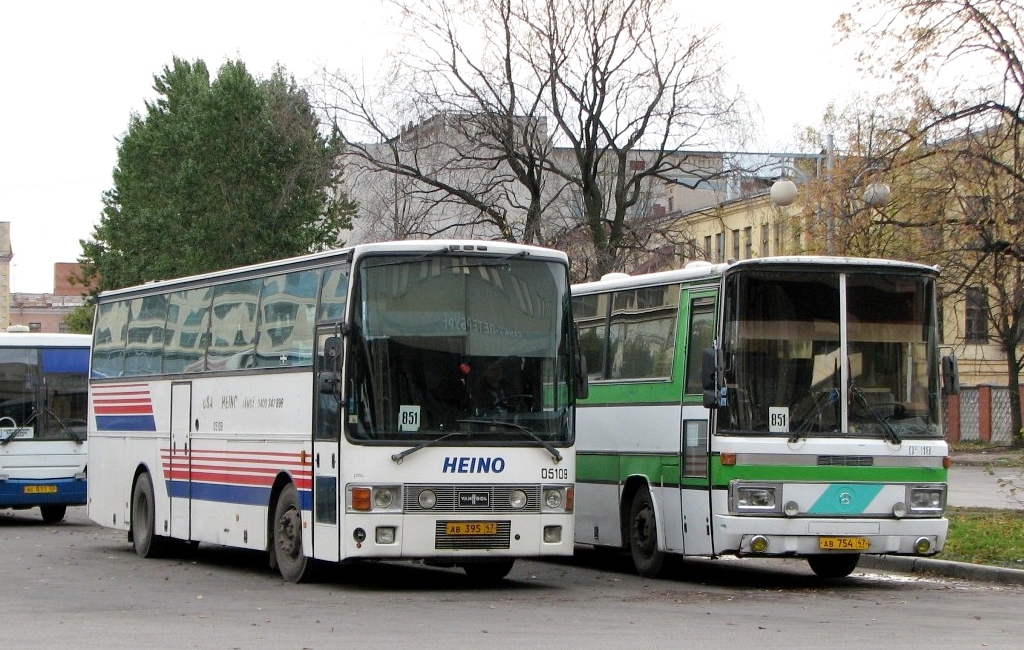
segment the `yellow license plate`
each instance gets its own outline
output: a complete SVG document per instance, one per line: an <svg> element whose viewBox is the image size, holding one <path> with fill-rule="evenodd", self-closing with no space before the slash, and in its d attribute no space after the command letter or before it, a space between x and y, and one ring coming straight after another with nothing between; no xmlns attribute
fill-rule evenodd
<svg viewBox="0 0 1024 650"><path fill-rule="evenodd" d="M867 551L870 547L870 539L863 537L819 537L819 548L823 550L846 551Z"/></svg>
<svg viewBox="0 0 1024 650"><path fill-rule="evenodd" d="M58 492L57 485L28 485L23 487L23 493L28 494L49 494Z"/></svg>
<svg viewBox="0 0 1024 650"><path fill-rule="evenodd" d="M446 535L497 535L497 522L446 522Z"/></svg>

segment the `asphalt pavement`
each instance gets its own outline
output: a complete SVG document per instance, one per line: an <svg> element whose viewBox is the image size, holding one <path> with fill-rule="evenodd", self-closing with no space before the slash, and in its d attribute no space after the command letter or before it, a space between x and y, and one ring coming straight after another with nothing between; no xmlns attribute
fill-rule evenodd
<svg viewBox="0 0 1024 650"><path fill-rule="evenodd" d="M986 452L954 453L953 464L948 473L948 486L947 505L954 507L970 507L1017 510L1024 513L1024 468L999 466L999 451ZM910 573L927 573L952 577L1003 583L1024 584L1024 568L1018 569L980 565L942 560L938 558L920 558L904 556L862 556L859 567Z"/></svg>

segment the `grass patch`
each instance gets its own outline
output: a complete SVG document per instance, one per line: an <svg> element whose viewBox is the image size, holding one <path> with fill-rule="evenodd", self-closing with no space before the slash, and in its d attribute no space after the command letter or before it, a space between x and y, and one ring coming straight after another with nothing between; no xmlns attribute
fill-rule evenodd
<svg viewBox="0 0 1024 650"><path fill-rule="evenodd" d="M938 557L942 559L977 564L1024 569L1024 512L983 508L948 508L946 514L950 522L948 534L944 549Z"/></svg>

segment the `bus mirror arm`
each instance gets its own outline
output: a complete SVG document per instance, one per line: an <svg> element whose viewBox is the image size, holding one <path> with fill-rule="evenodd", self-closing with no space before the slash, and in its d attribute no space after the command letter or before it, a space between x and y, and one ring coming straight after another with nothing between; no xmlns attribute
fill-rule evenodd
<svg viewBox="0 0 1024 650"><path fill-rule="evenodd" d="M722 366L718 349L713 347L702 350L702 366L701 373L703 393L703 404L706 409L717 409L720 405L720 386L719 379L722 375Z"/></svg>
<svg viewBox="0 0 1024 650"><path fill-rule="evenodd" d="M942 357L941 361L942 379L942 391L944 395L960 394L957 360L955 356L951 354Z"/></svg>

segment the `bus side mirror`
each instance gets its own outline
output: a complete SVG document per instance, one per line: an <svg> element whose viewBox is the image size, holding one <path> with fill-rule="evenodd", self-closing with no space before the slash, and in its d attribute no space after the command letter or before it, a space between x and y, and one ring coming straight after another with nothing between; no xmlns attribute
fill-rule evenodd
<svg viewBox="0 0 1024 650"><path fill-rule="evenodd" d="M701 374L703 393L703 404L705 408L712 409L718 408L719 404L719 389L718 380L720 368L718 350L713 347L702 350L702 365Z"/></svg>
<svg viewBox="0 0 1024 650"><path fill-rule="evenodd" d="M321 394L335 394L338 389L340 374L333 371L320 371L317 376L318 392Z"/></svg>
<svg viewBox="0 0 1024 650"><path fill-rule="evenodd" d="M573 342L573 388L575 399L586 399L589 394L589 380L587 368L586 358L582 351L579 335L579 330L574 324L572 328Z"/></svg>
<svg viewBox="0 0 1024 650"><path fill-rule="evenodd" d="M942 378L942 391L944 395L951 395L960 393L957 361L954 355L948 355L941 358Z"/></svg>
<svg viewBox="0 0 1024 650"><path fill-rule="evenodd" d="M577 352L573 381L574 394L577 399L586 399L589 395L589 382L586 359L581 353Z"/></svg>

